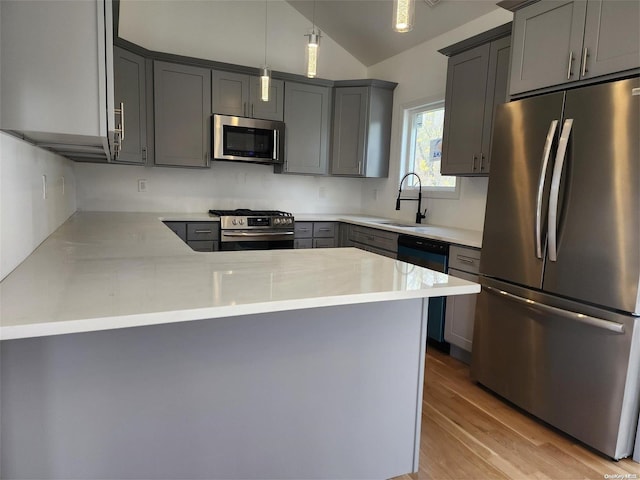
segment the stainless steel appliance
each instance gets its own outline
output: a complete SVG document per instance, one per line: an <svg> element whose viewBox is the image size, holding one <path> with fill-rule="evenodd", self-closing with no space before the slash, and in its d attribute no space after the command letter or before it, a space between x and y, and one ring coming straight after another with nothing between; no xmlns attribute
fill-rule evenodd
<svg viewBox="0 0 640 480"><path fill-rule="evenodd" d="M213 157L217 160L224 160L257 163L279 164L284 162L284 138L285 126L283 122L213 114L212 119L212 127Z"/></svg>
<svg viewBox="0 0 640 480"><path fill-rule="evenodd" d="M220 217L220 250L257 250L294 248L294 216L290 213L274 210L257 211L244 209L236 210L209 210L209 214Z"/></svg>
<svg viewBox="0 0 640 480"><path fill-rule="evenodd" d="M447 272L449 249L449 243L405 235L399 235L398 243L397 259L443 273ZM430 344L435 346L444 351L449 351L449 344L445 342L444 334L445 330L445 313L446 297L433 297L429 299L428 306L427 338Z"/></svg>
<svg viewBox="0 0 640 480"><path fill-rule="evenodd" d="M472 378L538 417L616 460L632 453L639 408L640 342L640 286L640 79L634 78L524 99L497 107L480 269L482 289L477 301L472 356Z"/></svg>

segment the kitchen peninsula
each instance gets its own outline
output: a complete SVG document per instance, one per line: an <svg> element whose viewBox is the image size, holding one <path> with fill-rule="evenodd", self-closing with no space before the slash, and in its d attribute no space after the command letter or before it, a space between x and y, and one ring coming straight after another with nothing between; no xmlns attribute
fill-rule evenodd
<svg viewBox="0 0 640 480"><path fill-rule="evenodd" d="M352 248L201 253L192 251L153 214L77 212L0 284L2 478L388 478L417 470L426 328L425 301L428 297L477 293L480 287L470 282Z"/></svg>

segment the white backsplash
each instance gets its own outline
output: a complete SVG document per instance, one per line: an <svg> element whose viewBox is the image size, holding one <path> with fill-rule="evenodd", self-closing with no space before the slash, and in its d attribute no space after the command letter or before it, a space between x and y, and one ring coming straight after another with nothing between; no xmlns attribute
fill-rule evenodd
<svg viewBox="0 0 640 480"><path fill-rule="evenodd" d="M75 168L78 184L77 198L79 210L91 211L205 212L212 208L228 209L239 208L252 208L275 209L303 213L356 213L362 211L362 191L363 179L321 177L274 174L271 166L222 162L212 162L212 169L196 169L148 167L121 165L76 164ZM147 192L138 192L138 182L142 179L146 180Z"/></svg>
<svg viewBox="0 0 640 480"><path fill-rule="evenodd" d="M29 255L55 230L76 211L76 183L73 162L60 156L34 146L0 131L0 280L6 276ZM46 176L46 200L43 196L43 175Z"/></svg>

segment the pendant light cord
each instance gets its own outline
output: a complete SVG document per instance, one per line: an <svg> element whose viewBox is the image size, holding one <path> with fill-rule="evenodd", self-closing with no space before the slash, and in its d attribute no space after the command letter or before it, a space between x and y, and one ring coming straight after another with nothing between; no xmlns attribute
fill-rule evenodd
<svg viewBox="0 0 640 480"><path fill-rule="evenodd" d="M268 14L268 0L265 0L265 24L264 33L265 37L264 42L265 46L264 53L264 64L266 67L267 63L267 34Z"/></svg>

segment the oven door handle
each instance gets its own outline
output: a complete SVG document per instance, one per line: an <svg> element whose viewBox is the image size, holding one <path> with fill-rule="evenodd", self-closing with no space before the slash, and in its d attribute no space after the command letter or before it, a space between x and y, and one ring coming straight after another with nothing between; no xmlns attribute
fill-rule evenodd
<svg viewBox="0 0 640 480"><path fill-rule="evenodd" d="M294 235L295 232L290 232L285 232L222 232L222 236L231 237L255 237L276 236L287 236Z"/></svg>

